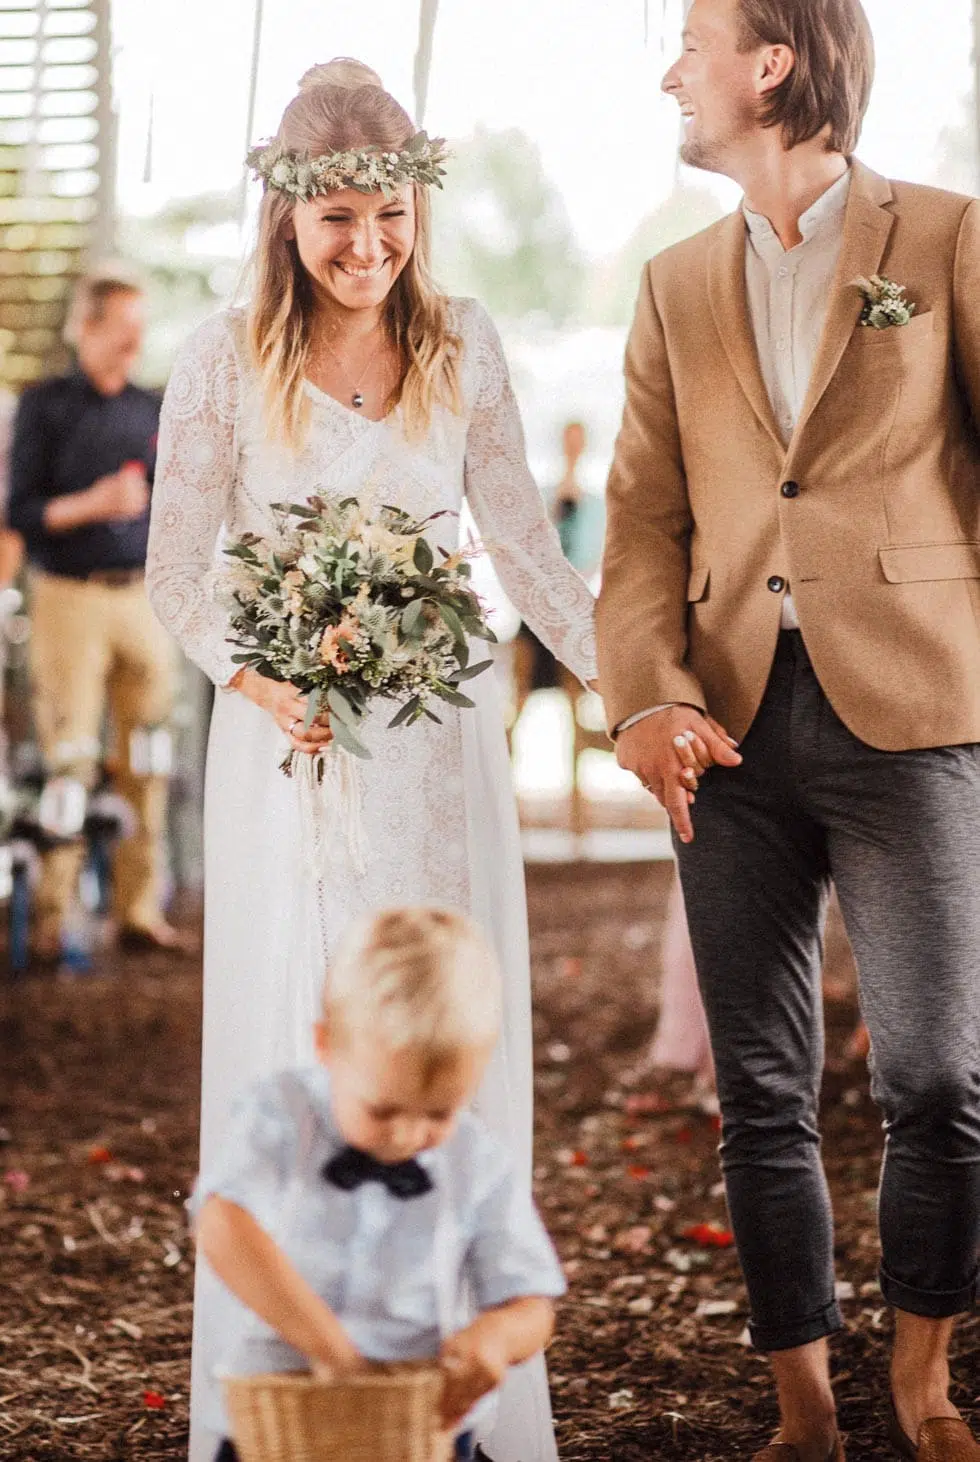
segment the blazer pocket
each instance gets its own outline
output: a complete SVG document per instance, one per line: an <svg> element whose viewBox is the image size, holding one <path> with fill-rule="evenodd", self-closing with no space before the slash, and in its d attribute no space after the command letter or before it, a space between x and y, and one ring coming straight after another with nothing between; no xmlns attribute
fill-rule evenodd
<svg viewBox="0 0 980 1462"><path fill-rule="evenodd" d="M888 327L879 331L871 327L858 325L854 331L855 343L863 362L870 365L880 364L903 359L917 352L919 348L927 349L935 334L935 316L933 311L913 316L907 325Z"/></svg>
<svg viewBox="0 0 980 1462"><path fill-rule="evenodd" d="M879 559L885 579L891 583L902 583L958 579L980 579L980 542L956 542L950 543L892 546L879 548Z"/></svg>
<svg viewBox="0 0 980 1462"><path fill-rule="evenodd" d="M707 595L710 573L710 566L702 564L691 568L689 578L687 596L688 602L697 602L703 600Z"/></svg>

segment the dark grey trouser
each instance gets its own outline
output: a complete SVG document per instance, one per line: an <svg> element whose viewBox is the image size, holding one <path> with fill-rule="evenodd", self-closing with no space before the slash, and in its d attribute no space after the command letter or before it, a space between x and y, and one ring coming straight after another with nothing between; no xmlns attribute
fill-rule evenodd
<svg viewBox="0 0 980 1462"><path fill-rule="evenodd" d="M744 764L738 770L712 769L703 780L694 811L695 841L677 851L693 946L712 1036L723 1121L721 1152L730 1212L750 1299L752 1340L762 1351L793 1348L833 1332L842 1324L834 1293L832 1214L819 1152L817 1109L823 1058L821 987L822 924L829 881L834 881L859 969L862 1009L872 1037L872 1094L884 1113L887 1138L879 1199L883 1295L896 1308L937 1319L967 1311L977 1297L980 1250L980 745L897 753L880 752L855 739L836 715L818 684L799 631L782 632L763 706L742 745Z"/></svg>

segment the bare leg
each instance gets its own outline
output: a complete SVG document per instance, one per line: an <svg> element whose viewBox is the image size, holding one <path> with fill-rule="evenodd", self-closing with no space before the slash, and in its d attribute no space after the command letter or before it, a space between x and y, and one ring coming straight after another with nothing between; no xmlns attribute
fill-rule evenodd
<svg viewBox="0 0 980 1462"><path fill-rule="evenodd" d="M925 1420L942 1417L955 1418L960 1414L948 1398L949 1382L948 1350L956 1322L953 1318L935 1319L895 1310L895 1343L891 1366L892 1391L900 1424L910 1440L917 1443L920 1427Z"/></svg>
<svg viewBox="0 0 980 1462"><path fill-rule="evenodd" d="M835 1401L830 1383L828 1342L825 1337L800 1347L772 1353L770 1359L776 1381L782 1425L777 1440L796 1447L803 1462L826 1462L834 1445L837 1430Z"/></svg>

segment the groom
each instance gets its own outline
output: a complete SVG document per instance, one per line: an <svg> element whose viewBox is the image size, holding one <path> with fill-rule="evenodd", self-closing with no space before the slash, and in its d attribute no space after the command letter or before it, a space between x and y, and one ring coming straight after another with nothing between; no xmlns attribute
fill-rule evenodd
<svg viewBox="0 0 980 1462"><path fill-rule="evenodd" d="M769 1353L780 1400L781 1433L756 1462L822 1462L844 1456L829 1379L827 1337L842 1326L834 1290L832 1216L818 1149L817 1110L822 1057L821 924L829 881L834 879L861 974L863 1007L873 1042L873 1092L884 1113L887 1143L880 1195L881 1289L896 1315L888 1426L897 1456L980 1462L980 1449L948 1398L947 1352L955 1321L977 1298L980 1203L980 203L939 191L885 180L852 159L874 71L871 36L859 0L692 0L681 57L663 81L685 118L684 161L735 178L746 194L736 214L654 259L645 271L626 361L628 400L609 486L609 526L599 618L600 678L620 761L659 797L671 814L695 954L712 1033L723 1119L722 1162L757 1347Z"/></svg>

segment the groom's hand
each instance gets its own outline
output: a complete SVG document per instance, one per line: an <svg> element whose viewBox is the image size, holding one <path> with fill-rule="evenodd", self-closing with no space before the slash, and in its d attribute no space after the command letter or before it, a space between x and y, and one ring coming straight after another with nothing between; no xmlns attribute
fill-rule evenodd
<svg viewBox="0 0 980 1462"><path fill-rule="evenodd" d="M616 741L617 758L620 765L634 774L665 808L681 841L687 843L693 841L694 831L691 813L700 775L711 766L736 767L743 762L734 740L712 717L703 715L690 705L676 705L656 711L621 732Z"/></svg>

